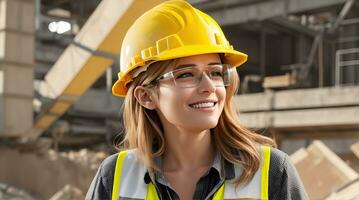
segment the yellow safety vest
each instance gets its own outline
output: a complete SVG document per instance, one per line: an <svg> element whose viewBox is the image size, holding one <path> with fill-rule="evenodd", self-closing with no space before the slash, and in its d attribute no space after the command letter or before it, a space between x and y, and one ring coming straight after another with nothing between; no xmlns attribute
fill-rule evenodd
<svg viewBox="0 0 359 200"><path fill-rule="evenodd" d="M112 195L112 200L117 200L121 197L151 200L159 200L159 198L155 186L151 183L145 185L143 178L147 170L143 164L138 159L136 155L136 150L127 150L119 153L116 164L114 176ZM213 200L234 199L259 199L268 200L268 185L270 158L270 147L266 146L261 146L261 164L259 169L248 184L242 186L236 187L233 181L225 181L214 195ZM239 166L235 166L236 175L241 173L242 168Z"/></svg>

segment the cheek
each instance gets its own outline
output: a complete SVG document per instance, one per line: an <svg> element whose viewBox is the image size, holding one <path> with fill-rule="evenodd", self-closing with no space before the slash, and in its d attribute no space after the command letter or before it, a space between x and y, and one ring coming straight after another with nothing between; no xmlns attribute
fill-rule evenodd
<svg viewBox="0 0 359 200"><path fill-rule="evenodd" d="M220 112L222 112L224 107L224 105L226 101L226 89L224 88L218 88L216 94L217 92L217 97L220 102L219 106Z"/></svg>
<svg viewBox="0 0 359 200"><path fill-rule="evenodd" d="M158 107L161 112L167 117L169 115L174 115L179 114L184 108L185 110L186 103L186 99L187 99L192 95L187 94L188 92L183 91L179 91L168 88L164 88L159 91L159 96Z"/></svg>
<svg viewBox="0 0 359 200"><path fill-rule="evenodd" d="M226 95L227 91L226 93L226 88L221 88L223 87L217 89L217 95L218 99L225 101L226 97L227 93Z"/></svg>

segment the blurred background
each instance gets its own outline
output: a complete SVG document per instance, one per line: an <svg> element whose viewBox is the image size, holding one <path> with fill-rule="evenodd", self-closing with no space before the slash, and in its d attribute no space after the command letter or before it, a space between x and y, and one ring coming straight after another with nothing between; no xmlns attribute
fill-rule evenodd
<svg viewBox="0 0 359 200"><path fill-rule="evenodd" d="M0 0L0 199L59 200L83 199L90 183L101 161L107 156L116 152L112 145L120 140L123 133L121 107L123 99L112 96L110 91L119 70L119 54L122 40L127 30L138 16L164 0ZM212 16L220 25L234 48L249 55L249 61L237 70L241 83L234 102L243 125L262 134L275 138L278 148L289 154L302 179L311 199L359 199L359 2L355 0L187 0L194 6Z"/></svg>

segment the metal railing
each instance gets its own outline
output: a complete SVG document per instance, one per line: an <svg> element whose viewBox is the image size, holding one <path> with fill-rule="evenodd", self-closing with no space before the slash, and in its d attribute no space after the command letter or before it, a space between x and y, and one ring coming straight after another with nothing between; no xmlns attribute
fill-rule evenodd
<svg viewBox="0 0 359 200"><path fill-rule="evenodd" d="M343 67L353 66L358 67L359 67L359 61L358 59L350 60L342 60L343 55L354 54L359 54L359 48L351 48L349 49L341 49L336 51L336 55L335 74L335 86L340 86L341 84L341 71Z"/></svg>

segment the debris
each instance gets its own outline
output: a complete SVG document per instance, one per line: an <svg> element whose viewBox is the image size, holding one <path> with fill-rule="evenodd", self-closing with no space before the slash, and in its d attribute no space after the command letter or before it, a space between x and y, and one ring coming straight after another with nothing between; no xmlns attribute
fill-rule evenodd
<svg viewBox="0 0 359 200"><path fill-rule="evenodd" d="M2 147L0 145L0 180L3 182L12 184L19 188L29 191L39 197L46 199L48 199L66 185L69 184L86 192L103 158L104 158L108 155L103 152L97 152L86 150L82 150L77 152L73 151L64 153L59 153L52 150L49 151L45 154L40 155L38 154L21 152L12 148Z"/></svg>
<svg viewBox="0 0 359 200"><path fill-rule="evenodd" d="M3 183L0 182L0 199L3 200L40 200L40 199L34 196L23 190L7 184Z"/></svg>
<svg viewBox="0 0 359 200"><path fill-rule="evenodd" d="M306 149L303 148L291 155L291 158L296 167L311 200L312 199L323 199L352 181L353 181L359 177L357 173L351 168L333 152L320 141L315 141Z"/></svg>
<svg viewBox="0 0 359 200"><path fill-rule="evenodd" d="M50 200L81 200L85 199L85 197L82 191L79 189L73 186L68 184L66 186L51 197Z"/></svg>
<svg viewBox="0 0 359 200"><path fill-rule="evenodd" d="M96 152L90 151L87 149L82 149L79 151L74 151L64 152L60 153L61 156L68 159L85 167L89 167L91 169L98 169L98 168L101 163L101 162L109 155L104 152Z"/></svg>

